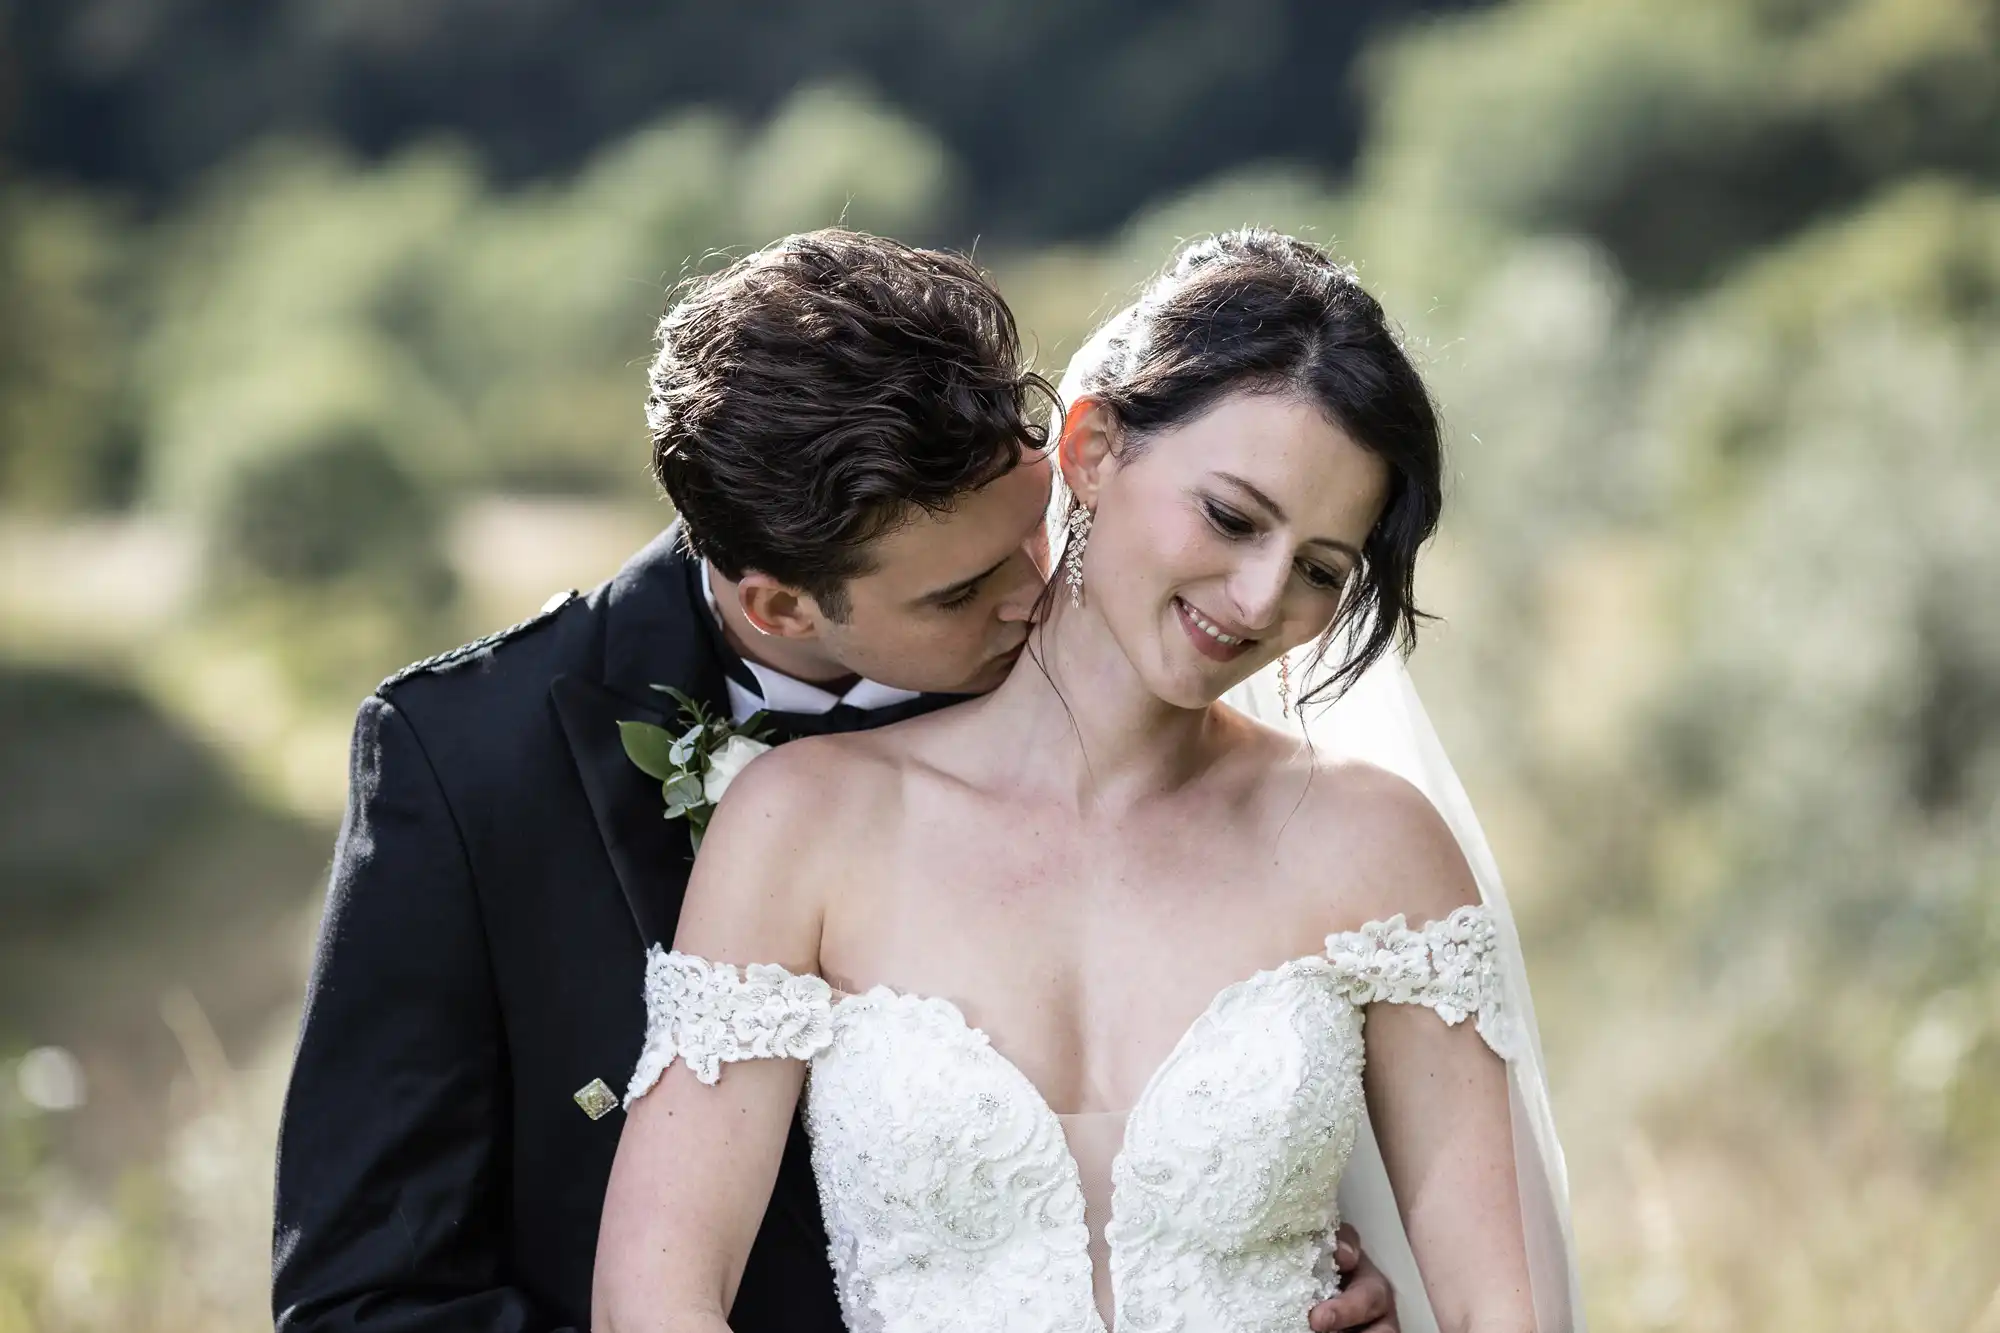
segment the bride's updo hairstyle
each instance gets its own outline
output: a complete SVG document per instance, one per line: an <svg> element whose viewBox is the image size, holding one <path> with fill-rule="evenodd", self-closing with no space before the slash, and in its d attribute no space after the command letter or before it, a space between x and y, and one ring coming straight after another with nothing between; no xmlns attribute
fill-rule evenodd
<svg viewBox="0 0 2000 1333"><path fill-rule="evenodd" d="M1391 478L1385 510L1364 543L1362 567L1313 658L1316 669L1343 636L1348 647L1339 669L1299 702L1344 691L1389 650L1412 651L1420 612L1414 602L1415 557L1437 528L1442 502L1441 425L1431 397L1376 300L1359 285L1354 271L1311 243L1263 229L1242 229L1187 244L1131 307L1099 332L1073 366L1064 399L1090 396L1111 412L1120 429L1120 450L1143 449L1150 437L1197 418L1229 395L1245 392L1292 395L1315 406L1339 429L1386 464Z"/></svg>

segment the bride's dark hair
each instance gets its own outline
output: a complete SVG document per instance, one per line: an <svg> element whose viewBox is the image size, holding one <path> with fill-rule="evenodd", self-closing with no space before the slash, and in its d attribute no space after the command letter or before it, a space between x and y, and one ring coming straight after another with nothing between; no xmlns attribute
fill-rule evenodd
<svg viewBox="0 0 2000 1333"><path fill-rule="evenodd" d="M1435 533L1442 505L1443 453L1439 418L1431 397L1376 300L1360 286L1353 271L1311 243L1264 229L1242 229L1190 243L1100 339L1101 356L1082 366L1076 390L1108 408L1120 427L1122 449L1143 448L1148 438L1199 416L1232 393L1257 392L1293 395L1316 406L1330 421L1387 465L1391 484L1385 510L1364 543L1360 575L1314 655L1317 667L1340 637L1349 645L1338 670L1300 702L1345 689L1388 651L1410 652L1422 613L1414 603L1414 576L1417 551Z"/></svg>

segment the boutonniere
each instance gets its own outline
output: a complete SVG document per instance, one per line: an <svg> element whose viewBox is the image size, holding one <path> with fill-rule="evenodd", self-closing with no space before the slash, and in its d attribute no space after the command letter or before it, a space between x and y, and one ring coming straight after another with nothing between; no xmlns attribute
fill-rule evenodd
<svg viewBox="0 0 2000 1333"><path fill-rule="evenodd" d="M667 819L685 818L693 847L697 853L709 819L732 781L753 758L773 747L762 738L766 723L761 711L739 727L726 717L713 717L703 705L678 689L654 684L653 688L673 697L679 705L678 732L642 721L619 721L622 744L629 759L645 774L661 782Z"/></svg>

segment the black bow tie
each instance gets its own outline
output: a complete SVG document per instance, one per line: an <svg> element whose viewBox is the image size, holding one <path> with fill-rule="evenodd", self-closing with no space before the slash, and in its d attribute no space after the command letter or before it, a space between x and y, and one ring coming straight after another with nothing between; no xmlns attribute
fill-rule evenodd
<svg viewBox="0 0 2000 1333"><path fill-rule="evenodd" d="M768 710L763 714L770 724L774 739L781 742L808 736L849 732L885 725L919 715L953 701L953 696L923 695L917 698L868 710L843 702L822 713L810 713Z"/></svg>
<svg viewBox="0 0 2000 1333"><path fill-rule="evenodd" d="M778 743L804 737L862 730L917 716L960 699L959 695L925 694L912 699L869 710L841 702L821 714L771 709L762 710L771 740ZM761 701L763 694L761 684L740 656L729 648L711 618L707 618L725 676Z"/></svg>

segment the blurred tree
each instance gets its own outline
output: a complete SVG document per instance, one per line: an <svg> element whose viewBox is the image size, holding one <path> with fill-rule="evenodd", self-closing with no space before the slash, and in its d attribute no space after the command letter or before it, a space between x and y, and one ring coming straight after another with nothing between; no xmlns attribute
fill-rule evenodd
<svg viewBox="0 0 2000 1333"><path fill-rule="evenodd" d="M221 805L230 787L211 754L132 690L73 673L42 668L0 667L0 780L9 796L0 806L0 915L14 930L48 917L66 917L108 899Z"/></svg>
<svg viewBox="0 0 2000 1333"><path fill-rule="evenodd" d="M209 526L211 560L218 578L231 595L274 591L282 595L310 594L346 582L366 580L381 601L404 601L415 615L433 614L448 603L453 585L439 546L441 516L436 498L403 464L377 431L354 423L332 423L245 460L223 480Z"/></svg>
<svg viewBox="0 0 2000 1333"><path fill-rule="evenodd" d="M841 220L897 231L920 230L949 203L956 168L934 138L853 88L804 88L757 134L716 113L679 114L608 147L565 182L495 193L463 151L431 143L370 167L324 145L268 143L217 173L159 230L159 303L141 348L152 493L172 505L195 504L238 455L327 419L368 421L405 469L446 485L642 493L647 486L642 405L651 329L680 274L785 232Z"/></svg>
<svg viewBox="0 0 2000 1333"><path fill-rule="evenodd" d="M117 210L101 199L74 192L17 185L0 188L0 348L0 502L11 508L64 509L121 504L133 495L141 456L129 354L136 319L133 240Z"/></svg>
<svg viewBox="0 0 2000 1333"><path fill-rule="evenodd" d="M1798 924L1817 923L1834 952L1859 951L1877 971L1923 990L1972 974L1985 952L2000 946L2000 841L1990 815L2000 803L2000 302L2000 198L1919 182L1746 267L1732 283L1679 317L1648 396L1650 428L1667 438L1688 552L1683 610L1691 660L1663 717L1673 790L1715 819L1714 843L1741 857L1735 887Z"/></svg>
<svg viewBox="0 0 2000 1333"><path fill-rule="evenodd" d="M1485 230L1584 233L1604 243L1628 278L1644 291L1672 290L1716 279L1741 253L1786 237L1831 212L1853 206L1905 173L1929 170L2000 182L2000 0L1723 0L1691 6L1667 0L1527 0L1391 41L1370 66L1371 101L1379 128L1361 174L1377 205L1400 220L1466 219Z"/></svg>
<svg viewBox="0 0 2000 1333"><path fill-rule="evenodd" d="M148 450L148 491L171 509L214 514L213 495L239 460L309 433L321 421L367 420L401 451L404 465L435 478L464 475L463 421L395 330L401 313L440 265L479 201L480 181L465 158L441 147L415 151L380 171L363 171L339 153L319 147L274 142L219 172L155 237L156 297L137 355Z"/></svg>
<svg viewBox="0 0 2000 1333"><path fill-rule="evenodd" d="M774 114L742 168L742 223L749 236L777 236L838 221L860 229L898 236L923 234L946 216L959 184L950 151L928 131L881 105L863 88L827 85L806 88L791 98Z"/></svg>
<svg viewBox="0 0 2000 1333"><path fill-rule="evenodd" d="M16 85L14 152L34 172L128 185L162 197L271 131L328 135L374 157L443 131L467 139L506 181L561 175L606 143L673 109L705 104L762 119L799 88L852 76L868 81L906 114L933 128L966 168L963 213L931 221L1010 241L1100 232L1151 198L1252 158L1286 157L1339 169L1351 157L1360 127L1345 75L1367 35L1395 20L1460 7L1466 0L1198 0L951 4L887 0L728 6L679 1L640 7L603 0L381 0L328 5L306 0L247 5L228 0L11 0L0 7Z"/></svg>

